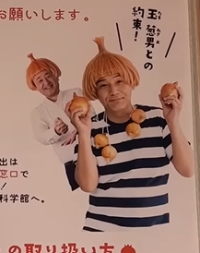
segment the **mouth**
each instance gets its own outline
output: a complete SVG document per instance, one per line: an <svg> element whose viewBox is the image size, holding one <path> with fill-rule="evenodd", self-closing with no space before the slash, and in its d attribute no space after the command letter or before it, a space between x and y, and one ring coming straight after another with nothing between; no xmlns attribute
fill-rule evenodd
<svg viewBox="0 0 200 253"><path fill-rule="evenodd" d="M117 102L123 99L124 98L115 98L117 99L112 99L108 101L110 102Z"/></svg>
<svg viewBox="0 0 200 253"><path fill-rule="evenodd" d="M53 84L49 83L45 88L45 90L48 90L52 88L53 86Z"/></svg>

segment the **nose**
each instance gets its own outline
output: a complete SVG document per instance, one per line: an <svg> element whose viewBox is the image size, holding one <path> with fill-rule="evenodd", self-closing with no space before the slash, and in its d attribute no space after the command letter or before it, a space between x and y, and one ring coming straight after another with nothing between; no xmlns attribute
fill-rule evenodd
<svg viewBox="0 0 200 253"><path fill-rule="evenodd" d="M43 81L43 85L46 86L48 85L48 80L44 78Z"/></svg>
<svg viewBox="0 0 200 253"><path fill-rule="evenodd" d="M118 92L117 87L113 85L114 86L110 86L109 92L110 96L114 96L118 94Z"/></svg>

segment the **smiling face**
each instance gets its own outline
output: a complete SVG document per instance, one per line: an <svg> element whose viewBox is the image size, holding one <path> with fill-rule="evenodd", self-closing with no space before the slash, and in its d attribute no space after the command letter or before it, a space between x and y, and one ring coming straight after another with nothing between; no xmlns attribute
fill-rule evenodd
<svg viewBox="0 0 200 253"><path fill-rule="evenodd" d="M121 76L117 75L112 75L99 79L97 82L97 95L100 102L101 102L105 109L107 111L115 113L117 112L126 110L126 108L130 108L131 104L131 97L132 89L131 85L125 83L125 82Z"/></svg>
<svg viewBox="0 0 200 253"><path fill-rule="evenodd" d="M37 91L38 91L42 94L49 99L50 99L54 100L55 96L56 98L59 92L59 85L58 78L56 78L50 71L46 71L46 70L40 72L34 76L33 81L36 87Z"/></svg>

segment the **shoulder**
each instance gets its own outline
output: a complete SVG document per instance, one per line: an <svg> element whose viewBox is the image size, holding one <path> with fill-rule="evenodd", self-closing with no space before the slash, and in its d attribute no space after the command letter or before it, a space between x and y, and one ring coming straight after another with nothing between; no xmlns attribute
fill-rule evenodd
<svg viewBox="0 0 200 253"><path fill-rule="evenodd" d="M155 106L149 105L143 105L137 104L136 107L144 111L146 115L145 125L146 127L151 126L159 126L163 128L166 126L166 121L163 115L163 111L162 107Z"/></svg>
<svg viewBox="0 0 200 253"><path fill-rule="evenodd" d="M77 88L72 88L61 91L63 94L72 97L70 96L74 94L72 93L76 93L78 95L82 95L82 90L80 88L76 87Z"/></svg>
<svg viewBox="0 0 200 253"><path fill-rule="evenodd" d="M148 118L148 116L151 117L149 116L154 117L159 117L163 118L163 111L162 107L155 106L149 105L145 105L137 104L136 106L137 108L143 110L146 114Z"/></svg>
<svg viewBox="0 0 200 253"><path fill-rule="evenodd" d="M162 113L162 111L163 111L161 107L150 105L146 105L136 104L136 106L137 108L142 110L146 112L152 111L156 113Z"/></svg>
<svg viewBox="0 0 200 253"><path fill-rule="evenodd" d="M100 113L95 115L91 118L92 124L91 136L93 136L97 134L98 133L102 133L102 129L108 126L110 126L105 122L104 117L104 112L102 112Z"/></svg>
<svg viewBox="0 0 200 253"><path fill-rule="evenodd" d="M97 114L93 116L92 116L91 120L93 121L91 122L98 122L104 119L104 112L102 112Z"/></svg>
<svg viewBox="0 0 200 253"><path fill-rule="evenodd" d="M40 104L33 109L32 110L30 113L30 115L32 119L37 118L43 118L45 113L46 109L45 103L44 102Z"/></svg>

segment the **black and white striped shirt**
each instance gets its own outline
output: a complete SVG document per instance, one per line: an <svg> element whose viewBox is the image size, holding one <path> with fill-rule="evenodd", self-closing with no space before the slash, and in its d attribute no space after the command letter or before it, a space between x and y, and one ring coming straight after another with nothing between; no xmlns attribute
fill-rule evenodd
<svg viewBox="0 0 200 253"><path fill-rule="evenodd" d="M146 120L140 124L141 128L141 135L135 139L128 136L125 130L127 125L132 122L131 118L128 122L121 124L117 124L109 121L105 121L103 112L92 118L93 124L91 135L91 146L93 153L96 158L99 175L99 182L96 190L89 195L89 208L86 214L85 225L83 230L101 232L126 230L128 231L136 227L147 227L155 225L169 223L168 194L167 184L169 177L170 161L172 158L172 146L170 133L161 108L141 105L135 105L136 108L146 111ZM101 149L95 149L93 138L98 134L102 133L102 128L104 133L109 132L109 142L118 152L116 158L108 164L101 155ZM79 187L75 181L74 172L67 176L73 190ZM74 164L77 161L78 143L75 147L74 158Z"/></svg>

